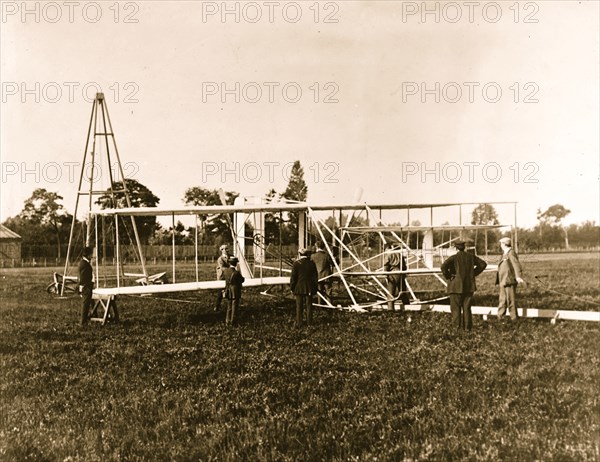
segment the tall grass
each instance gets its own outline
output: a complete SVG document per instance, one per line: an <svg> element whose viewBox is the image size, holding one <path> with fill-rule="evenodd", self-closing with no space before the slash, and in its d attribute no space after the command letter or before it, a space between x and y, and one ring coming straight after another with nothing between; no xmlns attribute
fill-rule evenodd
<svg viewBox="0 0 600 462"><path fill-rule="evenodd" d="M410 323L405 317L383 313L366 316L335 312L317 312L316 326L302 330L292 329L292 303L245 291L240 326L226 329L223 313L212 313L213 293L189 294L184 304L155 298L120 298L122 323L104 326L77 327L79 299L55 300L43 292L47 276L40 270L13 270L1 272L0 344L1 384L0 461L43 460L102 461L119 460L284 460L510 460L600 460L600 409L598 401L600 349L597 324L524 320L517 325L475 320L474 332L466 335L453 331L448 315L432 313L414 314ZM589 296L597 298L600 292L592 283ZM484 283L482 293L494 291ZM578 280L585 281L587 276L580 271ZM553 293L545 303L554 304Z"/></svg>

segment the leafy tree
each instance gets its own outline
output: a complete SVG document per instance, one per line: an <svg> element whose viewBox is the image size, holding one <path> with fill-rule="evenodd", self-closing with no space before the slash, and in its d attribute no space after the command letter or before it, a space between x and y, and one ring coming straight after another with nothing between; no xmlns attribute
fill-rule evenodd
<svg viewBox="0 0 600 462"><path fill-rule="evenodd" d="M44 246L55 245L55 236L49 229L38 222L24 218L19 215L6 219L3 224L10 229L18 234L22 237L22 245L24 249L24 253L26 253L25 248L36 246Z"/></svg>
<svg viewBox="0 0 600 462"><path fill-rule="evenodd" d="M420 232L413 231L409 233L403 238L407 244L411 249L415 249L419 248L422 244L422 237L421 239L422 233ZM413 227L418 227L423 225L419 220L410 221L409 225Z"/></svg>
<svg viewBox="0 0 600 462"><path fill-rule="evenodd" d="M265 245L273 244L280 245L280 230L279 228L281 224L280 215L279 213L274 214L270 213L266 213L264 217L265 222L264 226L265 226L264 234L265 232ZM277 193L274 189L270 189L265 196L267 203L271 203L276 199Z"/></svg>
<svg viewBox="0 0 600 462"><path fill-rule="evenodd" d="M551 205L547 210L542 213L538 212L538 220L544 221L552 225L561 225L562 220L568 215L571 211L560 204Z"/></svg>
<svg viewBox="0 0 600 462"><path fill-rule="evenodd" d="M498 225L499 223L497 213L493 205L484 203L480 204L473 210L471 224L474 225ZM486 230L482 232L476 232L475 243L476 249L478 253L482 253L490 249L490 243L492 248L497 245L499 234L496 230Z"/></svg>
<svg viewBox="0 0 600 462"><path fill-rule="evenodd" d="M178 221L175 226L175 245L193 245L195 242L194 228L190 227L186 228L181 221ZM159 224L157 224L157 228L153 236L149 240L149 244L154 245L171 245L173 241L173 227L164 228Z"/></svg>
<svg viewBox="0 0 600 462"><path fill-rule="evenodd" d="M207 244L220 244L224 242L231 242L231 234L228 221L226 215L222 214L209 216L205 215L199 215L200 225L200 230L199 234L201 241ZM233 205L235 200L239 195L239 193L231 191L224 192L226 200L226 204L222 204L219 191L215 189L211 190L196 186L187 189L184 194L184 202L189 205L200 206L229 205Z"/></svg>
<svg viewBox="0 0 600 462"><path fill-rule="evenodd" d="M434 247L440 245L445 242L449 241L450 234L446 231L445 231L437 229L433 231L433 245ZM448 226L451 224L447 221L446 221L441 225L444 226Z"/></svg>
<svg viewBox="0 0 600 462"><path fill-rule="evenodd" d="M570 243L578 247L591 248L596 248L600 247L600 227L593 221L587 221L578 225L573 224L568 227L568 234L570 237Z"/></svg>
<svg viewBox="0 0 600 462"><path fill-rule="evenodd" d="M542 245L537 228L529 229L521 228L517 228L518 237L519 241L519 250L522 252L528 251L533 252L538 252L542 250Z"/></svg>
<svg viewBox="0 0 600 462"><path fill-rule="evenodd" d="M562 221L571 211L560 204L554 204L545 211L543 212L538 208L537 218L540 223L540 236L542 236L542 230L544 227L557 228L561 228L564 233L565 248L569 249L568 233L567 229L562 226Z"/></svg>
<svg viewBox="0 0 600 462"><path fill-rule="evenodd" d="M302 202L306 201L308 192L308 188L304 179L304 171L301 165L300 161L296 160L293 165L291 170L290 177L286 190L282 193L281 197L290 200Z"/></svg>
<svg viewBox="0 0 600 462"><path fill-rule="evenodd" d="M215 189L211 190L196 186L186 189L184 196L184 202L189 205L200 206L227 205L233 205L235 200L239 195L239 193L230 191L224 192L226 200L226 204L222 204L219 191Z"/></svg>
<svg viewBox="0 0 600 462"><path fill-rule="evenodd" d="M64 239L68 234L71 217L59 202L64 198L57 193L48 191L43 188L37 188L25 202L24 207L19 216L22 226L25 230L29 230L29 238L37 231L43 236L49 232L53 233L58 252L58 258L61 258L61 245Z"/></svg>
<svg viewBox="0 0 600 462"><path fill-rule="evenodd" d="M472 217L471 224L476 225L498 225L499 223L497 213L492 204L480 204L472 211Z"/></svg>
<svg viewBox="0 0 600 462"><path fill-rule="evenodd" d="M304 171L301 165L300 161L296 160L293 165L291 170L290 177L286 190L281 194L281 198L291 201L305 202L307 198L308 188L304 179ZM299 212L288 212L286 215L286 223L282 225L282 231L284 244L292 244L298 242L298 224Z"/></svg>
<svg viewBox="0 0 600 462"><path fill-rule="evenodd" d="M112 183L112 187L97 199L96 203L103 209L111 208L140 207L156 207L160 201L146 186L134 179L127 178L123 181L117 181ZM135 217L135 223L141 243L146 244L157 228L156 216L143 216L141 217ZM129 241L135 244L135 239L131 220L124 220L123 224L119 223L120 230L119 235L121 242L125 242ZM128 203L125 191L126 186L129 198Z"/></svg>

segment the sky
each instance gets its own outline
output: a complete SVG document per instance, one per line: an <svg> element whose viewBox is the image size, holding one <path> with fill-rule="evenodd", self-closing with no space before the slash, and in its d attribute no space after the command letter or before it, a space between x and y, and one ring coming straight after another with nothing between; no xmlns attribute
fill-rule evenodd
<svg viewBox="0 0 600 462"><path fill-rule="evenodd" d="M68 212L73 212L95 92L103 90L125 176L140 181L159 197L161 207L181 207L187 187L221 188L248 196L263 196L272 188L283 193L292 163L299 159L304 167L309 202L339 204L358 200L369 203L518 202L517 225L535 226L537 212L559 202L572 211L564 222L600 221L599 144L599 1L475 2L366 1L235 2L171 1L101 2L2 2L0 61L2 100L0 112L1 220L18 214L35 187L60 193ZM105 150L98 140L96 185L103 190L110 184ZM502 223L513 223L513 206L497 206ZM439 213L435 220L455 222L456 217Z"/></svg>

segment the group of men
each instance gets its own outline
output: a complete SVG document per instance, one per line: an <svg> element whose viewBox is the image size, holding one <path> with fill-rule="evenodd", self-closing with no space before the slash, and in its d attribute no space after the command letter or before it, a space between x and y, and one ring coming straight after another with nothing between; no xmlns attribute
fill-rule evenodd
<svg viewBox="0 0 600 462"><path fill-rule="evenodd" d="M331 304L332 276L335 264L323 243L318 241L313 252L308 249L301 249L292 267L290 281L290 288L295 297L296 305L295 325L299 327L313 322L313 296L321 297L326 303ZM460 330L470 330L473 326L471 305L473 294L476 290L475 278L485 270L487 263L472 253L465 251L466 244L465 240L456 240L454 244L458 252L444 261L441 266L442 274L448 282L447 290L450 300L452 323ZM507 312L511 320L515 320L519 317L516 305L516 286L525 282L521 276L521 266L516 253L512 248L511 238L505 237L499 240L503 254L498 266L496 282L500 290L499 298L498 317L503 319ZM217 260L216 275L218 280L225 280L225 289L217 292L215 311L220 310L223 299L227 299L226 324L231 325L235 323L239 310L244 278L239 268L239 259L231 255L227 243L220 246L220 255ZM404 306L409 303L405 275L401 272L408 268L403 251L386 244L384 269L387 281L388 309L395 312L395 302L400 299L400 312L404 312ZM79 285L82 298L81 325L87 324L92 303L93 277L91 262L93 251L92 247L84 247L82 259L79 264Z"/></svg>
<svg viewBox="0 0 600 462"><path fill-rule="evenodd" d="M313 321L313 297L319 293L325 301L330 301L332 284L331 279L326 278L332 274L334 264L329 254L325 252L323 242L318 242L314 253L307 249L300 249L298 256L292 267L290 281L290 288L296 300L296 314L295 325L299 327L306 323L310 325ZM225 280L226 286L224 291L218 291L214 311L220 311L223 298L227 299L226 324L230 325L235 323L238 312L242 285L244 278L237 266L239 262L237 258L230 255L228 246L224 244L219 249L221 254L217 260L217 280Z"/></svg>
<svg viewBox="0 0 600 462"><path fill-rule="evenodd" d="M441 270L448 283L447 290L450 300L452 322L459 330L471 330L473 325L471 305L473 294L476 290L475 278L484 271L487 265L485 261L473 254L465 251L466 244L464 240L458 240L454 243L458 253L451 256L442 263ZM499 241L503 253L498 265L496 283L499 287L499 297L498 318L503 319L508 311L511 321L517 320L518 314L516 303L516 286L525 283L521 276L521 266L517 254L512 248L511 238L505 237Z"/></svg>
<svg viewBox="0 0 600 462"><path fill-rule="evenodd" d="M441 267L442 273L448 282L447 291L450 299L452 322L459 330L471 330L473 325L471 304L476 287L475 278L485 270L487 263L472 253L465 251L466 242L461 239L455 241L456 253L444 261ZM296 325L301 326L304 321L303 315L306 310L306 321L309 325L312 321L312 295L320 294L327 301L331 301L331 278L326 278L332 274L333 264L329 255L324 251L322 242L317 242L316 251L311 257L310 251L303 249L299 252L299 257L293 265L290 286L296 298ZM525 283L521 276L521 266L517 255L512 246L512 241L508 236L499 240L502 251L502 256L498 264L496 283L499 287L498 319L504 319L508 312L511 322L519 319L516 304L516 286ZM409 302L405 271L408 267L403 250L396 249L391 245L386 245L384 269L386 275L388 298L388 310L395 311L395 301L400 300L400 314Z"/></svg>
<svg viewBox="0 0 600 462"><path fill-rule="evenodd" d="M217 297L215 311L219 311L224 297L227 301L226 320L226 325L233 325L239 312L240 303L242 291L242 285L245 280L238 266L239 261L237 257L230 255L227 244L220 245L220 255L217 260L217 266L216 270L217 280L224 280L226 285L224 290L217 291Z"/></svg>

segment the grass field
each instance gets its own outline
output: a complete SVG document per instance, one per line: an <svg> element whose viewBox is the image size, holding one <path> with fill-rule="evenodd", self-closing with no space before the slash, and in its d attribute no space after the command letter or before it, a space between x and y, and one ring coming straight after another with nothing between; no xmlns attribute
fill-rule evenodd
<svg viewBox="0 0 600 462"><path fill-rule="evenodd" d="M264 460L272 461L337 460L450 460L565 461L600 460L600 337L597 323L524 320L515 325L475 318L474 332L464 335L451 330L449 315L433 313L414 314L410 323L404 317L387 313L366 315L318 311L315 326L301 330L292 329L292 301L263 297L257 292L245 291L240 326L226 329L223 313L212 313L213 293L188 294L185 303L151 298L120 298L121 323L78 328L79 299L56 300L44 292L53 269L8 269L0 272L1 316L0 333L1 383L0 461L212 460L217 461ZM521 307L598 310L595 306L557 293L573 294L596 303L600 300L598 255L575 255L570 258L522 257L530 285L519 292ZM482 275L475 304L494 306L497 298L492 275Z"/></svg>

